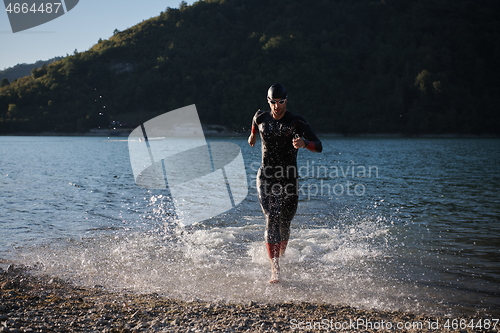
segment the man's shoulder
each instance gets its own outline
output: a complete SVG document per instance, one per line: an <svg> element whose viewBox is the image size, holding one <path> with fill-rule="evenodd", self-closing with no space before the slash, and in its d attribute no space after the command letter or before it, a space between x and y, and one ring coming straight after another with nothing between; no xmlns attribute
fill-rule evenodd
<svg viewBox="0 0 500 333"><path fill-rule="evenodd" d="M298 114L292 112L288 110L287 109L286 115L289 119L293 121L297 121L306 122L305 118Z"/></svg>
<svg viewBox="0 0 500 333"><path fill-rule="evenodd" d="M255 119L260 118L258 119L263 119L269 116L270 116L270 111L263 111L259 109L255 114L254 117Z"/></svg>

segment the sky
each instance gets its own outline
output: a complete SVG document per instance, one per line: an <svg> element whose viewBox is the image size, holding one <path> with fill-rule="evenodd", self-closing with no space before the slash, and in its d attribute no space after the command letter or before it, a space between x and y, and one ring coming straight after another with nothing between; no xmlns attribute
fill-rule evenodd
<svg viewBox="0 0 500 333"><path fill-rule="evenodd" d="M5 10L0 10L0 71L21 63L33 63L39 60L47 60L57 56L65 56L72 53L76 50L80 52L88 50L101 39L107 39L112 36L115 29L124 30L152 17L157 16L168 7L178 8L181 0L149 0L145 1L135 0L80 0L74 8L63 15L51 21L24 31L13 33ZM190 5L196 1L185 1ZM59 0L55 0L52 2L60 2Z"/></svg>

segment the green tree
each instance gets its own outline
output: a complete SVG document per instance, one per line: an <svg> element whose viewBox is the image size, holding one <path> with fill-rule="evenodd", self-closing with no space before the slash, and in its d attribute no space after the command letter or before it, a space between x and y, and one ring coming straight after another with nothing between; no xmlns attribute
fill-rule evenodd
<svg viewBox="0 0 500 333"><path fill-rule="evenodd" d="M36 68L32 70L31 75L32 78L35 79L39 78L47 74L47 67L45 64L40 68Z"/></svg>
<svg viewBox="0 0 500 333"><path fill-rule="evenodd" d="M428 70L423 69L417 76L415 80L415 86L422 92L427 92L428 88L431 83L431 75Z"/></svg>
<svg viewBox="0 0 500 333"><path fill-rule="evenodd" d="M7 118L12 119L16 119L17 116L19 111L17 105L13 103L12 103L8 105L7 115L6 113Z"/></svg>

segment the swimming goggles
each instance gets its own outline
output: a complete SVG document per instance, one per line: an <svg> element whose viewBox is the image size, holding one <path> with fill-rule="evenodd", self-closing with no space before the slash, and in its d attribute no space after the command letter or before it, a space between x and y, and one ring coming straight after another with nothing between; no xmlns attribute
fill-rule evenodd
<svg viewBox="0 0 500 333"><path fill-rule="evenodd" d="M273 99L270 99L269 97L267 98L268 100L271 104L275 104L277 103L281 104L285 103L286 99L287 98L283 99L282 99L278 101L277 101Z"/></svg>

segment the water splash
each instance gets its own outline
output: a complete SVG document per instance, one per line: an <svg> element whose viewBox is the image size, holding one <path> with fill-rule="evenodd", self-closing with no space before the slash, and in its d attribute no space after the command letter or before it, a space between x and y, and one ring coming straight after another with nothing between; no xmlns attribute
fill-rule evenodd
<svg viewBox="0 0 500 333"><path fill-rule="evenodd" d="M100 285L112 290L125 290L146 293L156 292L167 296L185 299L222 300L238 302L297 301L320 302L366 307L380 307L388 309L414 309L414 305L394 293L393 289L398 282L385 274L381 263L388 254L390 231L386 225L377 221L363 220L344 227L295 229L282 262L283 280L279 286L268 285L269 265L262 238L263 226L248 216L247 225L236 227L195 227L188 229L167 224L148 230L121 232L103 237L66 241L39 248L35 251L36 255L24 258L26 262L42 264L43 273L61 276L81 285L89 286Z"/></svg>

